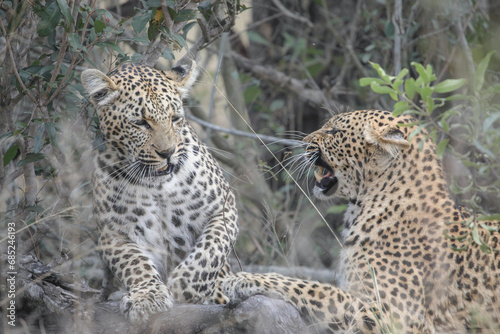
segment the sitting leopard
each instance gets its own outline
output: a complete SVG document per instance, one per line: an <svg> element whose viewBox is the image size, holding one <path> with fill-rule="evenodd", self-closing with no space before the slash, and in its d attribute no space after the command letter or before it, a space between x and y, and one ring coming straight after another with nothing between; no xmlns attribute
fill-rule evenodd
<svg viewBox="0 0 500 334"><path fill-rule="evenodd" d="M435 154L435 147L424 130L410 138L410 133L416 129L415 119L406 115L395 117L389 111L365 110L335 115L320 129L305 137L307 161L317 166L316 183L313 192L319 199L328 200L335 196L347 198L349 202L345 216L338 286L286 277L276 274L238 273L223 280L223 289L230 298L243 299L255 294L262 294L288 301L312 321L313 328L310 333L337 333L341 332L374 333L465 333L472 328L482 328L482 333L498 331L500 316L500 267L498 222L482 222L484 226L491 226L491 232L478 225L479 235L490 248L481 250L464 223L474 218L463 209L456 205L448 192L446 180L440 162Z"/></svg>
<svg viewBox="0 0 500 334"><path fill-rule="evenodd" d="M95 69L85 70L82 74L82 83L97 111L104 142L95 153L95 170L93 180L94 214L97 219L99 233L98 248L104 261L127 291L121 302L121 308L133 323L143 324L151 314L170 309L175 302L192 303L222 303L228 300L220 291L219 279L225 274L227 258L238 232L235 198L217 163L186 121L182 101L198 76L194 61L190 68L178 66L167 72L133 64L123 65L108 76Z"/></svg>

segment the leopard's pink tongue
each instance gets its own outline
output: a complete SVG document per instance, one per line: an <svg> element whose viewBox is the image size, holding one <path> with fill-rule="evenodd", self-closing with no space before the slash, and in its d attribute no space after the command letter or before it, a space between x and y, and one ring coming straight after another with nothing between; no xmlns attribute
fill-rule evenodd
<svg viewBox="0 0 500 334"><path fill-rule="evenodd" d="M316 167L319 168L315 171L314 175L317 182L320 183L325 178L334 178L334 174L328 171L327 174L323 174L324 170L324 168L322 167Z"/></svg>

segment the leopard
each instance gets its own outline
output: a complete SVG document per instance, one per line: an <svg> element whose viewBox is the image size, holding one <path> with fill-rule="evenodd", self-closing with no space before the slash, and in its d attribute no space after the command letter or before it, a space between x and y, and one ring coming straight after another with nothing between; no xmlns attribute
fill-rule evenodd
<svg viewBox="0 0 500 334"><path fill-rule="evenodd" d="M120 309L132 324L146 324L151 315L170 310L178 303L217 304L227 303L228 299L220 290L220 281L230 269L227 260L238 233L238 215L234 194L219 164L188 122L183 103L196 80L199 70L194 60L191 65L176 66L168 70L160 70L136 63L123 64L108 75L97 69L86 69L81 76L82 84L96 110L102 140L93 153L95 165L92 180L93 214L97 223L97 247L107 270L125 291L120 301Z"/></svg>
<svg viewBox="0 0 500 334"><path fill-rule="evenodd" d="M232 300L243 300L252 295L260 294L284 300L294 305L309 323L311 333L465 333L469 332L500 333L500 266L498 222L487 218L483 221L473 212L458 204L451 194L442 165L431 136L412 115L405 114L397 115L385 110L357 110L334 115L321 128L303 138L305 149L303 163L314 171L313 195L320 200L334 202L336 198L343 198L348 205L343 218L342 247L335 280L325 283L289 277L274 273L253 273L241 272L223 278L222 289Z"/></svg>

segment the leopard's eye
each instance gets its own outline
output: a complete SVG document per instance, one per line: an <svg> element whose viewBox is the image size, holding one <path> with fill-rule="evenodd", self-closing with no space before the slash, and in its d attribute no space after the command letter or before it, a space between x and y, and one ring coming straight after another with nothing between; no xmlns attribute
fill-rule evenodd
<svg viewBox="0 0 500 334"><path fill-rule="evenodd" d="M140 120L131 120L132 123L139 126L143 127L147 129L151 129L151 127L150 125L146 120L142 119Z"/></svg>
<svg viewBox="0 0 500 334"><path fill-rule="evenodd" d="M171 118L172 122L176 122L180 120L181 118L181 116L177 115L173 115Z"/></svg>

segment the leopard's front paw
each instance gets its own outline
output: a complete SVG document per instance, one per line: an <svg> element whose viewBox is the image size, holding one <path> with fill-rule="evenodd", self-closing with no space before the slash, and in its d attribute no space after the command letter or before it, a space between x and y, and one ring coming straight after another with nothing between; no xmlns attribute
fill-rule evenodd
<svg viewBox="0 0 500 334"><path fill-rule="evenodd" d="M174 300L170 291L162 282L145 282L130 289L128 293L122 298L120 307L122 312L127 315L131 322L135 324L140 324L145 322L153 314L169 310L174 305Z"/></svg>
<svg viewBox="0 0 500 334"><path fill-rule="evenodd" d="M246 293L244 289L240 289L245 280L241 273L237 273L239 274L230 275L223 278L220 284L222 292L232 301L240 301L245 299L249 297L250 295Z"/></svg>

